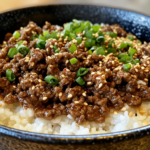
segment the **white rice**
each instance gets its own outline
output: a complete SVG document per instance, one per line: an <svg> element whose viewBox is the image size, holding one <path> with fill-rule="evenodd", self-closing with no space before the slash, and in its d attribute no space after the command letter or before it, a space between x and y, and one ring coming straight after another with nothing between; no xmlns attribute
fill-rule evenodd
<svg viewBox="0 0 150 150"><path fill-rule="evenodd" d="M52 120L48 120L37 118L35 118L33 109L27 109L27 110L21 107L19 103L15 104L6 104L2 101L0 101L0 106L1 104L0 111L0 124L3 125L17 129L34 132L50 134L74 135L96 134L108 133L113 132L126 130L136 128L150 124L150 104L149 102L145 102L138 108L132 108L127 105L120 111L117 111L111 110L110 114L102 124L93 122L87 122L82 125L79 125L75 123L75 122L70 115L66 116L60 116ZM137 113L137 116L135 116L135 113Z"/></svg>

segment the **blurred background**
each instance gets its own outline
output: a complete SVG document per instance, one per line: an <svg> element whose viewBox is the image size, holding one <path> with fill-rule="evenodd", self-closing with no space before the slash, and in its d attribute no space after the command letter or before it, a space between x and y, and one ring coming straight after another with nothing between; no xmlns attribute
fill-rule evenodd
<svg viewBox="0 0 150 150"><path fill-rule="evenodd" d="M67 4L89 4L98 5L109 6L121 8L127 9L143 13L150 16L150 0L0 0L0 12L5 11L9 9L13 9L18 7L22 7L34 5L49 4Z"/></svg>

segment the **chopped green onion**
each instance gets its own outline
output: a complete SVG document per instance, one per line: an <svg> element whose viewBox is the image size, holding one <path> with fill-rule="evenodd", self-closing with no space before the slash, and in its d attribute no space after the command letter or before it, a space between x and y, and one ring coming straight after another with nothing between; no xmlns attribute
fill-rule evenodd
<svg viewBox="0 0 150 150"><path fill-rule="evenodd" d="M132 41L134 40L134 37L131 35L127 35L127 37L126 38Z"/></svg>
<svg viewBox="0 0 150 150"><path fill-rule="evenodd" d="M17 48L24 42L22 40L18 42L15 46Z"/></svg>
<svg viewBox="0 0 150 150"><path fill-rule="evenodd" d="M58 49L56 45L53 46L54 50Z"/></svg>
<svg viewBox="0 0 150 150"><path fill-rule="evenodd" d="M138 62L140 65L140 60L138 59L133 59L131 62L131 63L136 65Z"/></svg>
<svg viewBox="0 0 150 150"><path fill-rule="evenodd" d="M71 60L70 58L70 62L72 65L77 63L78 60L76 58L72 58Z"/></svg>
<svg viewBox="0 0 150 150"><path fill-rule="evenodd" d="M59 50L57 49L56 48L55 53L59 53Z"/></svg>
<svg viewBox="0 0 150 150"><path fill-rule="evenodd" d="M18 53L17 48L10 48L7 55L8 55L8 57L12 58Z"/></svg>
<svg viewBox="0 0 150 150"><path fill-rule="evenodd" d="M142 43L138 38L138 42L142 44Z"/></svg>
<svg viewBox="0 0 150 150"><path fill-rule="evenodd" d="M128 63L132 61L132 58L129 56L123 53L124 54L122 54L117 57L120 57L119 61L124 63Z"/></svg>
<svg viewBox="0 0 150 150"><path fill-rule="evenodd" d="M76 38L76 35L74 33L70 33L68 37L69 42L70 41Z"/></svg>
<svg viewBox="0 0 150 150"><path fill-rule="evenodd" d="M91 51L93 50L88 50L88 51L91 56L93 52Z"/></svg>
<svg viewBox="0 0 150 150"><path fill-rule="evenodd" d="M72 53L74 53L77 49L76 45L73 43L72 44L69 48L69 51Z"/></svg>
<svg viewBox="0 0 150 150"><path fill-rule="evenodd" d="M110 48L110 46L107 50L108 55L110 53L114 53L115 54L117 52L115 48Z"/></svg>
<svg viewBox="0 0 150 150"><path fill-rule="evenodd" d="M20 33L17 31L16 30L13 34L13 38L14 36L17 40L20 36Z"/></svg>
<svg viewBox="0 0 150 150"><path fill-rule="evenodd" d="M15 80L15 76L13 72L9 69L7 69L6 72L6 76L9 81L14 81Z"/></svg>
<svg viewBox="0 0 150 150"><path fill-rule="evenodd" d="M111 32L106 32L106 35L110 35L112 37L117 37L117 33Z"/></svg>
<svg viewBox="0 0 150 150"><path fill-rule="evenodd" d="M90 39L93 39L95 37L91 34L93 34L92 31L88 30L86 30L84 36Z"/></svg>
<svg viewBox="0 0 150 150"><path fill-rule="evenodd" d="M77 83L82 86L86 83L85 82L81 77L78 77L76 80Z"/></svg>
<svg viewBox="0 0 150 150"><path fill-rule="evenodd" d="M127 48L128 45L126 45L128 44L123 42L121 43L119 48L122 49Z"/></svg>
<svg viewBox="0 0 150 150"><path fill-rule="evenodd" d="M32 42L35 38L38 38L38 34L33 34L31 38Z"/></svg>
<svg viewBox="0 0 150 150"><path fill-rule="evenodd" d="M100 25L93 25L92 28L91 28L93 33L94 33L98 32L101 27Z"/></svg>
<svg viewBox="0 0 150 150"><path fill-rule="evenodd" d="M127 48L129 47L127 46L132 47L134 46L130 43L125 43L123 42L121 43L119 48L122 49Z"/></svg>
<svg viewBox="0 0 150 150"><path fill-rule="evenodd" d="M132 48L130 48L128 53L129 55L133 55L138 51Z"/></svg>
<svg viewBox="0 0 150 150"><path fill-rule="evenodd" d="M104 36L98 36L100 37L96 38L96 42L100 44L105 42L105 40Z"/></svg>
<svg viewBox="0 0 150 150"><path fill-rule="evenodd" d="M129 71L131 67L131 65L129 64L125 64L124 63L123 68L126 72L130 72Z"/></svg>
<svg viewBox="0 0 150 150"><path fill-rule="evenodd" d="M96 50L96 55L105 55L106 54L104 48L102 47L98 47Z"/></svg>
<svg viewBox="0 0 150 150"><path fill-rule="evenodd" d="M46 40L44 36L40 35L39 35L38 39L42 40Z"/></svg>
<svg viewBox="0 0 150 150"><path fill-rule="evenodd" d="M90 68L81 68L77 71L77 75L76 73L77 77L82 76L88 73L89 69Z"/></svg>
<svg viewBox="0 0 150 150"><path fill-rule="evenodd" d="M98 31L98 35L100 36L104 36L103 32L102 31Z"/></svg>
<svg viewBox="0 0 150 150"><path fill-rule="evenodd" d="M20 45L17 49L17 51L23 55L24 56L26 56L28 54L29 50L29 48L23 45Z"/></svg>
<svg viewBox="0 0 150 150"><path fill-rule="evenodd" d="M57 34L59 33L56 31L52 31L50 34L50 38L57 39L58 39Z"/></svg>
<svg viewBox="0 0 150 150"><path fill-rule="evenodd" d="M77 34L82 32L82 28L78 27L80 28L78 28L73 31L77 36Z"/></svg>
<svg viewBox="0 0 150 150"><path fill-rule="evenodd" d="M86 39L84 44L85 44L86 49L87 48L91 47L95 45L95 40L90 39Z"/></svg>
<svg viewBox="0 0 150 150"><path fill-rule="evenodd" d="M39 39L36 43L36 48L45 49L45 44L46 44L45 40L43 40Z"/></svg>
<svg viewBox="0 0 150 150"><path fill-rule="evenodd" d="M52 85L53 86L58 84L58 79L56 77L49 75L47 76L46 76L44 80L48 83Z"/></svg>
<svg viewBox="0 0 150 150"><path fill-rule="evenodd" d="M29 51L28 55L31 55L31 51Z"/></svg>
<svg viewBox="0 0 150 150"><path fill-rule="evenodd" d="M93 48L92 46L90 50L92 51L96 50L97 46L93 46Z"/></svg>
<svg viewBox="0 0 150 150"><path fill-rule="evenodd" d="M82 39L81 37L80 37L78 37L76 38L78 46L80 43L81 45Z"/></svg>
<svg viewBox="0 0 150 150"><path fill-rule="evenodd" d="M64 25L64 30L66 30L70 31L72 27L73 23L71 22Z"/></svg>
<svg viewBox="0 0 150 150"><path fill-rule="evenodd" d="M51 38L51 36L48 30L47 30L43 32L43 36L44 36L46 40L50 38Z"/></svg>
<svg viewBox="0 0 150 150"><path fill-rule="evenodd" d="M115 44L114 40L110 39L112 40L109 40L108 46L109 48L113 48L115 45Z"/></svg>

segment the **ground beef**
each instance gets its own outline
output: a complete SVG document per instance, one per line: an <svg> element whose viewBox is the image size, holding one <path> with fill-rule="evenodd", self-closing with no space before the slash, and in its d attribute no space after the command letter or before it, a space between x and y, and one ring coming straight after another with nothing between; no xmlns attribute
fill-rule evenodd
<svg viewBox="0 0 150 150"><path fill-rule="evenodd" d="M137 38L130 33L128 33L120 26L116 24L114 25L106 25L101 28L101 30L104 34L108 31L117 33L117 37L115 38L105 34L105 47L108 48L109 40L113 39L115 45L111 46L117 50L116 54L112 53L105 55L97 55L95 51L90 56L88 51L89 49L85 47L85 42L84 33L80 33L79 36L83 39L80 45L76 43L78 42L74 39L70 41L62 36L61 34L57 35L58 38L50 38L46 41L45 48L40 49L36 47L37 38L32 39L35 34L43 36L43 32L47 31L51 33L63 31L63 27L55 26L48 22L41 28L35 22L31 22L25 27L21 27L18 31L20 34L20 38L16 39L12 35L11 33L6 33L5 40L0 46L0 94L3 98L5 103L10 104L18 102L25 108L34 108L36 117L50 119L62 115L66 115L70 114L79 125L86 121L94 121L102 123L110 112L111 107L117 110L123 108L125 103L132 107L140 105L143 100L150 101L150 89L149 85L150 71L150 49L149 47L150 43L146 43L142 44L138 42ZM123 53L127 54L128 49L121 49L118 52L118 48L122 42L131 42L137 51L133 56L133 59L139 59L141 63L131 64L131 68L127 71L124 70L124 63L119 61L119 53ZM22 45L29 47L29 53L25 56L18 52L13 58L8 58L8 49L16 47L16 44L22 40ZM88 68L88 72L82 77L85 83L82 87L76 82L77 76L77 72L81 67ZM48 83L44 79L48 74L58 79L58 83L54 86ZM6 75L7 69L11 69L16 78L13 82L7 80ZM78 49L71 54L69 47L74 43ZM125 38L128 34L134 37L133 42ZM70 59L75 58L78 60L75 64L71 64ZM54 46L56 46L60 53L56 53Z"/></svg>

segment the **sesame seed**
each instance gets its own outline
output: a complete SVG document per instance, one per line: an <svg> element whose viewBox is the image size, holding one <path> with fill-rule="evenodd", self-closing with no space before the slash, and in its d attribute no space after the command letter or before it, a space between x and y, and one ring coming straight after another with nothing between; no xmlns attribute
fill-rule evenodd
<svg viewBox="0 0 150 150"><path fill-rule="evenodd" d="M140 85L138 83L138 89L140 89Z"/></svg>
<svg viewBox="0 0 150 150"><path fill-rule="evenodd" d="M142 70L146 68L142 67L141 67Z"/></svg>
<svg viewBox="0 0 150 150"><path fill-rule="evenodd" d="M115 110L114 113L116 116L118 114Z"/></svg>
<svg viewBox="0 0 150 150"><path fill-rule="evenodd" d="M32 90L36 89L35 88L35 86L32 86Z"/></svg>
<svg viewBox="0 0 150 150"><path fill-rule="evenodd" d="M103 85L101 82L99 85L99 87L100 89Z"/></svg>
<svg viewBox="0 0 150 150"><path fill-rule="evenodd" d="M148 81L148 79L146 78L143 80Z"/></svg>
<svg viewBox="0 0 150 150"><path fill-rule="evenodd" d="M143 71L148 72L150 71L147 69Z"/></svg>
<svg viewBox="0 0 150 150"><path fill-rule="evenodd" d="M93 75L96 73L94 72L90 73Z"/></svg>
<svg viewBox="0 0 150 150"><path fill-rule="evenodd" d="M42 80L40 79L37 81L42 82Z"/></svg>
<svg viewBox="0 0 150 150"><path fill-rule="evenodd" d="M78 104L80 102L78 101L74 101L75 104Z"/></svg>
<svg viewBox="0 0 150 150"><path fill-rule="evenodd" d="M66 76L62 74L61 76L64 78Z"/></svg>
<svg viewBox="0 0 150 150"><path fill-rule="evenodd" d="M53 45L50 45L50 48L53 48Z"/></svg>
<svg viewBox="0 0 150 150"><path fill-rule="evenodd" d="M126 112L126 107L124 107L120 110L124 112L125 110Z"/></svg>
<svg viewBox="0 0 150 150"><path fill-rule="evenodd" d="M135 69L136 72L138 72L138 69Z"/></svg>
<svg viewBox="0 0 150 150"><path fill-rule="evenodd" d="M129 115L129 117L132 117L133 116L133 112L130 112Z"/></svg>
<svg viewBox="0 0 150 150"><path fill-rule="evenodd" d="M86 97L86 92L85 92L83 93L81 94Z"/></svg>
<svg viewBox="0 0 150 150"><path fill-rule="evenodd" d="M43 97L43 100L47 100L47 97Z"/></svg>
<svg viewBox="0 0 150 150"><path fill-rule="evenodd" d="M59 97L63 96L62 95L62 91L60 94L59 92Z"/></svg>
<svg viewBox="0 0 150 150"><path fill-rule="evenodd" d="M34 66L34 63L32 61L31 66Z"/></svg>
<svg viewBox="0 0 150 150"><path fill-rule="evenodd" d="M72 98L72 94L70 94L69 93L68 98Z"/></svg>
<svg viewBox="0 0 150 150"><path fill-rule="evenodd" d="M143 125L144 126L148 125L147 121L145 121L142 123Z"/></svg>
<svg viewBox="0 0 150 150"><path fill-rule="evenodd" d="M49 57L48 55L48 59L51 59L50 55Z"/></svg>
<svg viewBox="0 0 150 150"><path fill-rule="evenodd" d="M87 85L91 85L93 83L91 82L87 82Z"/></svg>
<svg viewBox="0 0 150 150"><path fill-rule="evenodd" d="M101 78L100 77L96 77L96 80L100 80Z"/></svg>
<svg viewBox="0 0 150 150"><path fill-rule="evenodd" d="M84 104L84 105L88 105L85 101Z"/></svg>

